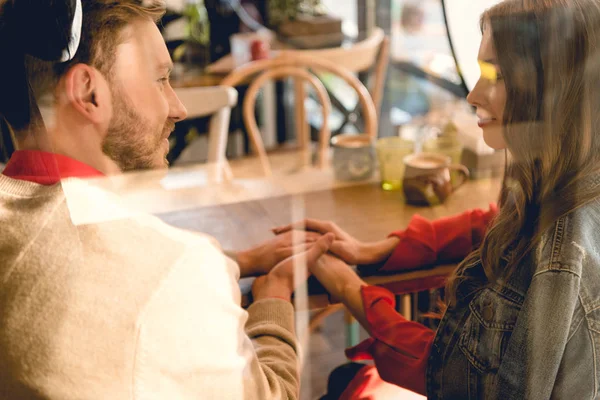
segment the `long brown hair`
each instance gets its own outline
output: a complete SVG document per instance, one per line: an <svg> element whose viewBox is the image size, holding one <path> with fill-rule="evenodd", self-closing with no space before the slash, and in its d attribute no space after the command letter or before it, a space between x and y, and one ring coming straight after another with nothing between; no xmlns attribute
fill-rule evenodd
<svg viewBox="0 0 600 400"><path fill-rule="evenodd" d="M593 179L600 171L600 4L597 0L507 0L486 11L481 18L481 30L490 29L499 64L506 86L506 104L503 118L505 139L509 155L499 202L500 210L484 238L480 247L467 257L450 278L447 287L447 305L456 305L460 284L474 280L468 270L480 264L485 275L484 284L508 279L539 242L543 234L560 218L600 196L599 181ZM476 285L469 290L475 291L483 286Z"/></svg>

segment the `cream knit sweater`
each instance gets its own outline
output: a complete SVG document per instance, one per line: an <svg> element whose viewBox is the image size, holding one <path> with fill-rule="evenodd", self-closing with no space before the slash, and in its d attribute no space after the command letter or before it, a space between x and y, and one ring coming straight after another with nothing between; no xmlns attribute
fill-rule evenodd
<svg viewBox="0 0 600 400"><path fill-rule="evenodd" d="M257 302L246 312L239 306L238 266L224 255L211 239L171 227L148 215L136 215L119 207L118 200L78 179L69 179L50 187L0 176L0 399L221 399L294 399L298 392L297 360L292 304L274 298Z"/></svg>

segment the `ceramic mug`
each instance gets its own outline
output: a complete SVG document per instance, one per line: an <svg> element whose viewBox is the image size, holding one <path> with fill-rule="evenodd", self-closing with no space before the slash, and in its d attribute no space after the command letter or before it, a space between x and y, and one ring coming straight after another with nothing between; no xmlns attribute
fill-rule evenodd
<svg viewBox="0 0 600 400"><path fill-rule="evenodd" d="M422 206L432 206L442 204L451 194L468 180L469 176L469 171L464 165L456 164L452 164L450 157L434 153L421 153L408 156L404 158L405 170L403 181L403 188L407 204ZM450 171L454 171L458 172L459 177L454 184L451 180Z"/></svg>
<svg viewBox="0 0 600 400"><path fill-rule="evenodd" d="M361 180L370 178L373 174L376 165L375 158L374 142L372 138L364 134L360 135L343 134L335 136L331 139L331 143L333 150L333 166L336 179L341 180Z"/></svg>

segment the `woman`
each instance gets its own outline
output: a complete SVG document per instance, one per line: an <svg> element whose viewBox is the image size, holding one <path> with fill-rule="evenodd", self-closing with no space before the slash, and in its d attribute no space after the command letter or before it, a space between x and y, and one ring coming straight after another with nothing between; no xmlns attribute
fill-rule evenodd
<svg viewBox="0 0 600 400"><path fill-rule="evenodd" d="M486 11L481 18L483 37L478 57L485 72L467 99L477 110L486 143L497 149L506 149L509 160L499 202L499 210L482 240L460 265L448 281L446 293L447 308L435 334L418 324L404 320L392 311L393 297L385 290L367 287L341 260L330 258L312 271L334 297L338 297L367 329L373 338L352 351L373 356L383 379L425 394L430 399L470 398L531 399L565 398L584 399L597 397L600 376L600 261L600 174L600 3L595 0L507 0ZM335 232L338 238L334 253L346 262L371 261L389 256L395 246L410 250L402 236L373 245L361 244L334 226L311 221L307 229Z"/></svg>

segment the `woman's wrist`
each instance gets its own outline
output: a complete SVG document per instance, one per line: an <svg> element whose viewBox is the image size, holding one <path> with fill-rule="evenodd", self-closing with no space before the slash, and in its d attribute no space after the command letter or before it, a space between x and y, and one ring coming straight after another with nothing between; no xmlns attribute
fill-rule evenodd
<svg viewBox="0 0 600 400"><path fill-rule="evenodd" d="M318 281L322 284L329 294L330 298L333 302L343 302L348 293L352 292L354 288L359 287L364 283L361 278L357 275L355 271L344 262L336 258L332 257L325 262L321 263L314 267L311 271Z"/></svg>
<svg viewBox="0 0 600 400"><path fill-rule="evenodd" d="M358 293L360 293L360 287L367 285L353 270L351 273L349 273L345 276L342 284L340 290L340 294L343 299L349 299L353 297Z"/></svg>
<svg viewBox="0 0 600 400"><path fill-rule="evenodd" d="M341 288L339 301L343 303L347 309L359 322L364 328L370 331L365 313L362 297L362 287L367 285L353 270L352 273L345 276L344 282Z"/></svg>
<svg viewBox="0 0 600 400"><path fill-rule="evenodd" d="M359 264L377 264L386 261L390 256L400 241L399 237L392 236L381 241L362 244L360 251Z"/></svg>

